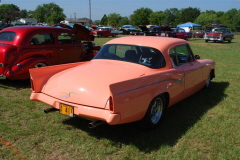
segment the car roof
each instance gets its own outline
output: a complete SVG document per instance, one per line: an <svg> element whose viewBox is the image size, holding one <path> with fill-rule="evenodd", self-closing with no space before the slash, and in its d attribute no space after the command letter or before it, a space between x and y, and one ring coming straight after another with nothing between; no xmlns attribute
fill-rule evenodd
<svg viewBox="0 0 240 160"><path fill-rule="evenodd" d="M71 31L69 30L71 29L63 28L48 26L12 26L14 27L9 27L2 30L1 32L4 31L9 31L20 32L25 33L23 32L28 32L28 33L33 31L40 30L47 30L51 29L52 31L52 29L57 30L67 30Z"/></svg>
<svg viewBox="0 0 240 160"><path fill-rule="evenodd" d="M176 38L168 37L149 36L148 36L131 36L127 37L122 37L113 39L107 42L105 45L108 44L125 44L130 45L145 46L155 48L161 51L162 52L168 52L168 50L169 48L177 45L187 44L189 43L185 40Z"/></svg>
<svg viewBox="0 0 240 160"><path fill-rule="evenodd" d="M23 46L27 45L30 40L29 40L33 34L37 31L39 31L43 32L45 29L48 32L54 32L58 31L65 32L71 32L71 30L66 28L53 27L49 26L12 26L14 27L9 27L4 29L0 31L0 33L5 32L15 32L17 37L21 37L19 38L15 38L14 41L10 41L7 43L22 46Z"/></svg>

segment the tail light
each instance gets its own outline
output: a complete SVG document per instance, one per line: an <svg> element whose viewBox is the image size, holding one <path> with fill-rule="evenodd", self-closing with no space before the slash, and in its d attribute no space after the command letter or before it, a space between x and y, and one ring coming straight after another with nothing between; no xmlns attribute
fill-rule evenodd
<svg viewBox="0 0 240 160"><path fill-rule="evenodd" d="M110 95L109 100L109 110L112 111L113 111L114 108L113 103L113 99Z"/></svg>

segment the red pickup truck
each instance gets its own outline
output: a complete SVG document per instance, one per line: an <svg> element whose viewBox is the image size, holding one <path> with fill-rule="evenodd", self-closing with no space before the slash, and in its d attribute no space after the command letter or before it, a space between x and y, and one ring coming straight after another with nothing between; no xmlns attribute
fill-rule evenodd
<svg viewBox="0 0 240 160"><path fill-rule="evenodd" d="M107 36L117 37L115 36L119 34L119 31L117 30L112 29L114 28L108 27L98 27L97 29L92 31L92 34L96 37L109 37Z"/></svg>
<svg viewBox="0 0 240 160"><path fill-rule="evenodd" d="M234 40L234 34L227 28L223 27L219 27L217 28L213 28L210 32L206 32L204 36L204 37L205 42L211 41L218 42L228 41L228 43L231 43L232 41L233 38Z"/></svg>

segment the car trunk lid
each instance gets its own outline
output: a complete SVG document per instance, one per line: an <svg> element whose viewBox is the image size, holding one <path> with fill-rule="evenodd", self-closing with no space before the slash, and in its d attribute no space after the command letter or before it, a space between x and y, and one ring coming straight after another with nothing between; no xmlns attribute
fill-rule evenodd
<svg viewBox="0 0 240 160"><path fill-rule="evenodd" d="M100 108L105 108L108 99L111 95L109 85L119 82L124 81L138 77L144 75L146 69L150 71L150 68L143 66L137 64L119 61L109 60L92 60L92 61L58 73L51 77L41 91L46 94L61 100L64 101L73 103L78 104Z"/></svg>

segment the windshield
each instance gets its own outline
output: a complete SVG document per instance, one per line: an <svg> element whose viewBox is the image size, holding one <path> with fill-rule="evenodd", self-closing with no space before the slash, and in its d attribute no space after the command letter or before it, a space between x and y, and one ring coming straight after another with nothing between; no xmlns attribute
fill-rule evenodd
<svg viewBox="0 0 240 160"><path fill-rule="evenodd" d="M16 33L14 32L3 32L1 33L0 34L0 41L13 41L16 35Z"/></svg>
<svg viewBox="0 0 240 160"><path fill-rule="evenodd" d="M214 28L213 30L212 28L212 32L230 32L229 29L222 28L224 29L218 28Z"/></svg>
<svg viewBox="0 0 240 160"><path fill-rule="evenodd" d="M130 45L110 44L102 47L101 49L94 58L95 59L104 59L113 60L124 61L132 63L134 63L146 66L152 68L161 68L165 66L165 61L163 56L161 52L158 50L154 48L140 46Z"/></svg>

